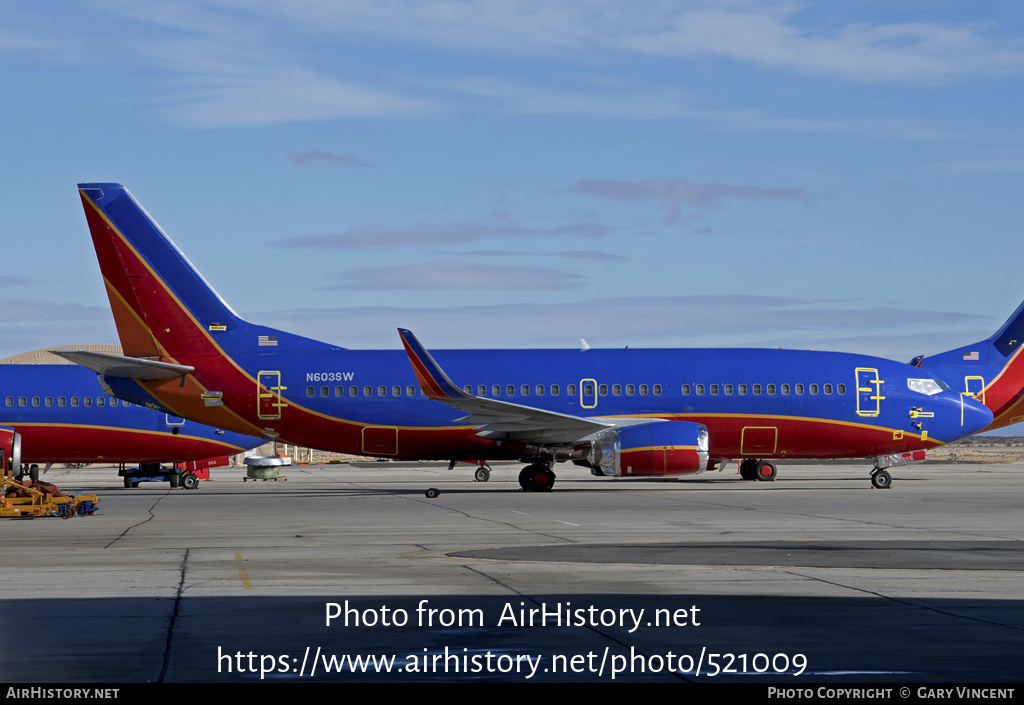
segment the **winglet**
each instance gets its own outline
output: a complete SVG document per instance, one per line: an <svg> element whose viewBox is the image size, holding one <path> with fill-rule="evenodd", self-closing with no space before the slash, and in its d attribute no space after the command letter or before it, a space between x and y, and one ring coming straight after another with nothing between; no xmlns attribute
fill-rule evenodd
<svg viewBox="0 0 1024 705"><path fill-rule="evenodd" d="M424 394L430 399L441 400L463 398L470 397L452 382L411 331L399 328L398 330L417 379Z"/></svg>

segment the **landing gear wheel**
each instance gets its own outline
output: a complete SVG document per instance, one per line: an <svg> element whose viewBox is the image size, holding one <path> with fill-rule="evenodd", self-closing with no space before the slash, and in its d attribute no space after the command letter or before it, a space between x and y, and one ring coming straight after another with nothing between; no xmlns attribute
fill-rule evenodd
<svg viewBox="0 0 1024 705"><path fill-rule="evenodd" d="M528 492L545 491L550 491L555 481L555 475L546 465L540 464L535 464L525 467L520 473L519 478L519 482L523 490Z"/></svg>
<svg viewBox="0 0 1024 705"><path fill-rule="evenodd" d="M742 479L749 481L754 481L758 479L757 474L757 466L759 461L755 459L746 459L740 464L739 471Z"/></svg>
<svg viewBox="0 0 1024 705"><path fill-rule="evenodd" d="M892 478L890 474L885 470L879 470L873 473L871 478L873 487L877 489L887 489L891 488Z"/></svg>
<svg viewBox="0 0 1024 705"><path fill-rule="evenodd" d="M440 493L439 489L435 488L428 488L425 492L425 496L429 499L433 499L439 497Z"/></svg>
<svg viewBox="0 0 1024 705"><path fill-rule="evenodd" d="M488 482L490 478L491 472L490 468L486 465L482 465L477 468L474 473L474 481L479 482Z"/></svg>
<svg viewBox="0 0 1024 705"><path fill-rule="evenodd" d="M756 467L756 479L760 481L775 481L777 474L777 469L775 465L769 461L765 460L766 461L760 461Z"/></svg>
<svg viewBox="0 0 1024 705"><path fill-rule="evenodd" d="M198 489L199 483L197 476L191 473L183 475L181 479L181 486L187 490L193 490Z"/></svg>

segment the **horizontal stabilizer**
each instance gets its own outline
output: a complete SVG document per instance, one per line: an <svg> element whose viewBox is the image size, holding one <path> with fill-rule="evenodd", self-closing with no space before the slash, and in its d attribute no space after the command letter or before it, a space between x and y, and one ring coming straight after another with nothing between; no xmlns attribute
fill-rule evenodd
<svg viewBox="0 0 1024 705"><path fill-rule="evenodd" d="M54 350L51 353L92 370L106 377L123 377L144 380L169 379L183 376L195 371L194 367L98 352Z"/></svg>

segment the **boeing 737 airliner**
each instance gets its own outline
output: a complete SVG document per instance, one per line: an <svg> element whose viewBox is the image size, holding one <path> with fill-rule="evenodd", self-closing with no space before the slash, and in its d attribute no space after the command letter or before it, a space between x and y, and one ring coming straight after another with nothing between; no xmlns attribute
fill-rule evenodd
<svg viewBox="0 0 1024 705"><path fill-rule="evenodd" d="M744 479L774 479L778 458L872 458L872 484L888 488L892 478L884 468L923 457L923 450L978 432L993 422L993 413L977 399L955 391L926 369L869 356L823 352L738 349L692 349L428 351L409 330L398 331L405 351L353 351L244 321L226 304L128 192L119 184L91 183L78 186L122 345L128 359L87 352L58 353L96 371L104 388L118 397L218 427L328 450L390 458L464 460L519 459L527 464L519 478L524 490L549 490L554 482L553 464L569 460L602 476L692 475L736 459Z"/></svg>
<svg viewBox="0 0 1024 705"><path fill-rule="evenodd" d="M183 462L239 453L263 443L262 439L213 428L135 405L99 394L95 376L87 370L71 365L0 365L0 425L13 428L20 436L20 455L22 464L46 464L70 462L140 463Z"/></svg>

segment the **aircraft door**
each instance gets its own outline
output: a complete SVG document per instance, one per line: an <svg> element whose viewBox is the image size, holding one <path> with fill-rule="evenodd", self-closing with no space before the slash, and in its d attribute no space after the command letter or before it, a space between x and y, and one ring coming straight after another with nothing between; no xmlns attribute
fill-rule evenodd
<svg viewBox="0 0 1024 705"><path fill-rule="evenodd" d="M863 417L877 417L880 413L880 402L885 398L881 393L881 386L884 382L878 375L878 370L874 368L855 368L856 382L857 403L856 414Z"/></svg>
<svg viewBox="0 0 1024 705"><path fill-rule="evenodd" d="M281 396L281 392L288 388L281 384L281 371L259 371L257 379L258 413L258 419L269 420L276 420L281 418L281 411L286 405Z"/></svg>
<svg viewBox="0 0 1024 705"><path fill-rule="evenodd" d="M965 376L965 387L966 395L974 398L984 405L985 402L984 394L985 386L985 381L983 376Z"/></svg>

